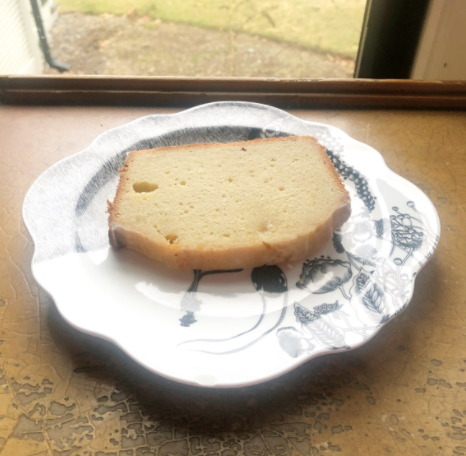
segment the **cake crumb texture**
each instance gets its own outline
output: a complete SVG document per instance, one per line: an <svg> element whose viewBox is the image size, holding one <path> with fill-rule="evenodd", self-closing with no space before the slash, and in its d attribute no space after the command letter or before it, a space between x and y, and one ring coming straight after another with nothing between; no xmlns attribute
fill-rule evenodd
<svg viewBox="0 0 466 456"><path fill-rule="evenodd" d="M126 246L175 268L190 269L222 269L243 268L301 260L319 251L330 239L333 230L340 227L350 216L350 198L324 149L313 137L286 137L225 144L200 144L160 148L147 151L134 151L129 154L120 173L120 180L114 203L109 205L110 240L114 247Z"/></svg>

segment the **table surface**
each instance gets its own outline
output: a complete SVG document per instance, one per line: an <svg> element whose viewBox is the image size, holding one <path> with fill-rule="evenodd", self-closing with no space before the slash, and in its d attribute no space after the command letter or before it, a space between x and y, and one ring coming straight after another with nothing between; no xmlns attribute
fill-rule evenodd
<svg viewBox="0 0 466 456"><path fill-rule="evenodd" d="M435 204L443 227L438 250L417 278L414 296L407 309L383 328L375 338L358 350L316 358L282 377L260 385L230 390L211 390L177 384L147 372L110 343L80 333L63 322L49 296L36 285L30 270L33 246L20 215L25 194L34 180L53 163L83 149L100 133L144 115L177 110L152 108L1 106L0 115L0 455L125 456L174 455L332 455L466 455L466 243L464 235L466 195L466 113L458 111L310 110L289 111L300 118L332 124L381 152L389 167L421 188Z"/></svg>

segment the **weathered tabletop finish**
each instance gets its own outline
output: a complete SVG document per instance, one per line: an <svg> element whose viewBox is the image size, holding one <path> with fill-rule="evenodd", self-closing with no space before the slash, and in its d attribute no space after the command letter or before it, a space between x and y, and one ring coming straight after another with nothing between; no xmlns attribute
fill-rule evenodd
<svg viewBox="0 0 466 456"><path fill-rule="evenodd" d="M365 346L354 351L317 358L282 377L261 385L233 390L208 390L176 384L145 371L110 343L76 332L62 320L49 296L35 284L30 271L33 246L20 217L25 193L36 177L57 161L83 149L100 133L146 114L176 111L156 108L54 107L2 106L0 110L0 455L125 456L172 455L331 455L466 455L466 146L466 113L457 111L386 111L380 110L290 111L301 118L332 124L381 152L390 168L419 186L437 206L443 228L436 254L419 275L411 305Z"/></svg>

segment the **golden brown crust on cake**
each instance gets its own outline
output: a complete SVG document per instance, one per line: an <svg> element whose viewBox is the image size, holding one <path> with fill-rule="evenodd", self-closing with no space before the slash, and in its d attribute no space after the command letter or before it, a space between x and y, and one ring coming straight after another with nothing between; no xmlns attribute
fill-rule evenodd
<svg viewBox="0 0 466 456"><path fill-rule="evenodd" d="M331 238L333 231L341 226L349 217L351 212L349 196L340 177L337 173L324 148L312 137L281 137L224 144L200 144L184 146L171 146L145 151L134 151L129 154L120 173L120 180L114 202L108 204L109 220L109 234L110 244L115 248L125 246L164 263L171 267L182 269L228 269L253 267L269 264L285 263L303 259L317 253ZM268 146L292 145L296 140L310 148L327 171L330 186L337 195L333 199L333 205L326 218L319 220L318 226L310 226L308 231L297 232L280 236L274 235L273 242L252 236L250 241L239 242L225 238L221 245L217 243L209 244L208 240L193 242L179 242L175 235L175 242L167 236L154 235L145 227L127 219L120 209L125 200L132 191L132 182L129 177L131 168L146 154L175 154L189 150L193 154L219 150L222 146L229 150L239 148L246 153L248 148L260 147L266 142Z"/></svg>

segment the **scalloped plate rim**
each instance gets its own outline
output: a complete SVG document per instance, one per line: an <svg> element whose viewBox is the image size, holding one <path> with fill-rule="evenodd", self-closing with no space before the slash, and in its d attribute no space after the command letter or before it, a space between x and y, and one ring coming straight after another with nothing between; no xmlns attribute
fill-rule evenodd
<svg viewBox="0 0 466 456"><path fill-rule="evenodd" d="M353 138L340 128L324 123L304 120L276 107L258 103L237 101L222 101L203 104L171 114L150 114L136 119L108 130L98 135L86 148L67 157L61 159L49 167L38 176L31 185L24 198L22 212L23 220L27 230L31 237L34 245L34 253L32 259L32 275L40 287L48 293L54 302L61 317L73 328L84 333L107 341L116 346L137 363L146 369L164 378L181 383L198 387L209 388L237 388L259 384L279 377L288 373L314 358L330 354L345 352L359 348L369 342L380 332L382 328L403 312L410 304L413 297L418 274L426 265L430 259L415 268L416 275L413 279L412 284L409 288L409 295L405 306L382 323L364 340L347 348L343 348L332 350L324 348L300 358L292 365L271 375L261 376L239 383L212 385L201 384L191 379L169 375L138 358L137 354L133 353L128 349L118 339L103 332L98 333L74 322L72 319L68 318L61 300L56 298L54 290L49 286L43 285L37 276L34 263L36 242L34 236L34 231L29 224L27 211L30 195L34 189L53 169L58 168L64 163L74 160L79 155L83 155L106 136L116 131L127 128L148 118L159 117L170 117L174 118L189 114L204 109L220 105L234 105L246 108L251 107L260 107L280 113L284 113L295 121L301 123L326 127L338 132L345 140L364 147L377 157L384 167L383 171L411 186L430 204L436 217L434 231L440 238L441 232L441 225L438 213L433 203L423 190L388 167L382 154L367 144Z"/></svg>

